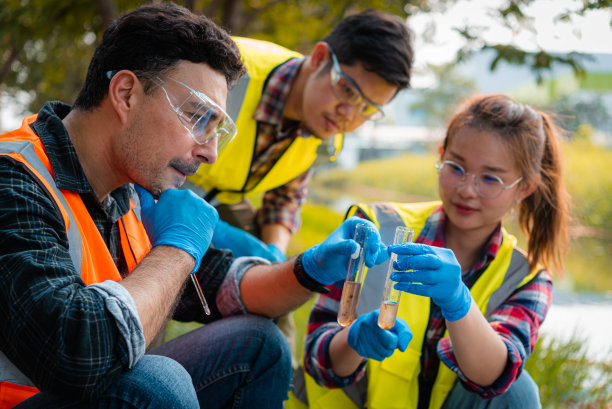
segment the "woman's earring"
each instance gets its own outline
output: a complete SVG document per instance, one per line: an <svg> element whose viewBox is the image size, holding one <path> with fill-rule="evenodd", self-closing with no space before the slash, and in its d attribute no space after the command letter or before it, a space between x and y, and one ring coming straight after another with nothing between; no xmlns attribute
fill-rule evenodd
<svg viewBox="0 0 612 409"><path fill-rule="evenodd" d="M516 199L516 205L520 205L521 201L521 199Z"/></svg>

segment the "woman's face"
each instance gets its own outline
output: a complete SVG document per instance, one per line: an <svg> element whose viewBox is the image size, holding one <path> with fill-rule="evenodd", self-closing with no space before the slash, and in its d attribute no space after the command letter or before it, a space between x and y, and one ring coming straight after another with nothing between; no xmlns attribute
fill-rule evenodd
<svg viewBox="0 0 612 409"><path fill-rule="evenodd" d="M461 166L467 174L464 181L453 188L444 184L443 179L439 177L439 192L448 220L447 229L455 229L459 232L476 232L486 235L491 234L501 220L511 209L517 200L521 200L528 195L526 188L527 184L522 180L512 187L504 190L496 198L485 198L479 194L475 184L475 180L484 180L475 175L483 173L499 177L505 186L509 186L521 176L512 152L507 145L496 132L478 129L468 126L459 129L457 133L450 139L446 149L442 154L441 161L450 160Z"/></svg>

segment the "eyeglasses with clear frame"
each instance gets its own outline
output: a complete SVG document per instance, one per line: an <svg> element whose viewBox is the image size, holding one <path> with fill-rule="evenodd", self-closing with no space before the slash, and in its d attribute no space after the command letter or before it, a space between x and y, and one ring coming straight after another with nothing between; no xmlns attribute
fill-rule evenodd
<svg viewBox="0 0 612 409"><path fill-rule="evenodd" d="M507 186L500 177L491 173L483 172L477 174L466 172L462 166L451 160L445 160L441 162L437 161L435 166L438 171L440 183L449 188L456 188L466 182L467 175L471 175L473 180L474 188L478 195L486 199L493 199L499 197L503 191L511 188L518 184L524 177L520 177Z"/></svg>
<svg viewBox="0 0 612 409"><path fill-rule="evenodd" d="M181 81L168 77L166 82L157 76L154 81L163 91L170 106L177 116L182 125L190 134L196 143L201 145L207 143L217 137L217 152L221 153L224 148L231 142L237 133L237 129L233 121L223 109L202 92L193 89ZM189 92L185 95L168 88L167 81L181 86Z"/></svg>
<svg viewBox="0 0 612 409"><path fill-rule="evenodd" d="M237 129L233 121L223 109L202 92L193 89L179 80L169 78L165 81L159 77L155 77L151 80L162 89L171 108L177 116L181 124L189 133L195 142L201 145L205 144L216 138L217 142L217 153L221 153L226 146L231 142L237 133ZM119 71L107 71L106 75L110 79ZM176 86L180 87L177 91Z"/></svg>
<svg viewBox="0 0 612 409"><path fill-rule="evenodd" d="M384 118L384 112L381 106L371 101L365 96L356 82L341 69L340 64L333 50L328 46L329 52L331 57L332 65L330 72L330 77L332 88L339 99L343 102L359 108L358 113L362 119L376 121Z"/></svg>

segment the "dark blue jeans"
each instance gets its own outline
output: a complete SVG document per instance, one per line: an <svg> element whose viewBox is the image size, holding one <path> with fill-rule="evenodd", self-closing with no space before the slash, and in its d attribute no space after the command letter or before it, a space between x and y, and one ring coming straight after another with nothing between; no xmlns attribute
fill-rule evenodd
<svg viewBox="0 0 612 409"><path fill-rule="evenodd" d="M73 401L40 393L19 405L19 409L65 408L76 409L94 408L99 409L137 409L246 408L281 408L288 391L292 373L290 350L285 337L271 320L256 316L236 316L217 321L175 339L152 350L139 361L132 370L126 372L106 391L99 401L86 403Z"/></svg>
<svg viewBox="0 0 612 409"><path fill-rule="evenodd" d="M489 400L481 399L477 394L467 391L458 381L452 390L443 408L446 409L540 409L539 391L537 385L526 371L523 371L519 377L512 384L506 392Z"/></svg>

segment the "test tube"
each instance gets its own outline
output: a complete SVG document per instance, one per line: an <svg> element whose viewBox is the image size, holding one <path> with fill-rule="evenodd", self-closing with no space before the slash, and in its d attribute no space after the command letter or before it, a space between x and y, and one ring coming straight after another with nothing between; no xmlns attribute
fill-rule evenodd
<svg viewBox="0 0 612 409"><path fill-rule="evenodd" d="M373 228L363 223L358 223L355 227L354 240L358 243L359 247L351 256L348 268L347 274L342 293L340 305L337 318L338 323L343 326L347 326L356 320L356 310L364 274L365 249L367 245L368 232Z"/></svg>
<svg viewBox="0 0 612 409"><path fill-rule="evenodd" d="M381 304L378 320L378 326L383 329L390 329L394 327L399 305L401 292L393 287L396 282L392 281L390 277L394 270L393 265L397 258L397 254L391 253L389 265L386 277L385 288ZM413 238L414 231L404 226L397 226L393 245L411 242Z"/></svg>

